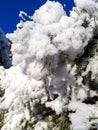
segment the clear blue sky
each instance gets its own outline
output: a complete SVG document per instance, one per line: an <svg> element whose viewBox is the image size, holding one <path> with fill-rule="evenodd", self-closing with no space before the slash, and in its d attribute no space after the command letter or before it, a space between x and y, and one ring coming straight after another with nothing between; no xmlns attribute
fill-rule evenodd
<svg viewBox="0 0 98 130"><path fill-rule="evenodd" d="M25 11L27 14L32 15L36 9L37 9L47 1L48 0L0 0L0 26L6 34L7 33L12 32L16 29L16 25L20 20L19 16L18 16L19 14L20 9L21 11ZM74 4L73 0L54 0L56 1L60 1L58 2L62 3L62 5L66 4L66 11L69 16L69 10L71 10L71 9L74 5Z"/></svg>

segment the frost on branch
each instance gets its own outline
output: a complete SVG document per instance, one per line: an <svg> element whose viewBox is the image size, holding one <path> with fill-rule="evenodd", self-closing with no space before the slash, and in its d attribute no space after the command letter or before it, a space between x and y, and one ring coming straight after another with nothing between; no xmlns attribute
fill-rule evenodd
<svg viewBox="0 0 98 130"><path fill-rule="evenodd" d="M1 89L3 89L5 93L1 96L0 103L0 109L6 110L3 123L0 130L38 130L38 128L47 130L52 129L61 130L60 125L55 128L51 123L55 122L54 117L54 111L56 116L58 116L58 121L60 117L64 119L61 114L65 115L66 111L71 122L70 129L75 130L88 130L92 125L96 125L98 121L98 80L97 82L98 74L98 69L97 65L98 59L98 36L97 38L98 32L98 12L98 5L97 1L89 0L86 4L84 0L75 0L76 5L71 12L69 18L65 13L60 3L56 2L47 1L44 5L37 10L32 17L34 21L21 21L17 26L17 30L12 34L7 34L7 37L14 43L12 46L13 62L13 66L8 70L2 70L2 67L0 70L2 74L1 81ZM91 9L87 8L92 4L93 2Z"/></svg>

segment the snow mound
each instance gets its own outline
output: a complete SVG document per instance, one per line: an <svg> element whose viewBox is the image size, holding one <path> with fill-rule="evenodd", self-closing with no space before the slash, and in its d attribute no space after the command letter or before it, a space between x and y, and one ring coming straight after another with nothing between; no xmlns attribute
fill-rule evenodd
<svg viewBox="0 0 98 130"><path fill-rule="evenodd" d="M61 4L58 2L52 1L54 2L50 1L47 1L46 4L40 7L39 10L36 10L32 18L35 19L33 20L43 25L47 25L52 23L57 22L60 20L61 16L65 15L65 12Z"/></svg>

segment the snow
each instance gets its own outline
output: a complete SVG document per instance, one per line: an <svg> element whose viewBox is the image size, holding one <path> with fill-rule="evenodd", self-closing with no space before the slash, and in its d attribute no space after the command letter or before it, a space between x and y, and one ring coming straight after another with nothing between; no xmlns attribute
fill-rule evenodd
<svg viewBox="0 0 98 130"><path fill-rule="evenodd" d="M55 100L51 102L47 102L46 105L46 107L49 107L56 111L56 114L59 114L63 112L64 103L62 102L58 99Z"/></svg>
<svg viewBox="0 0 98 130"><path fill-rule="evenodd" d="M44 130L48 129L47 122L43 121L39 121L36 125L34 130L41 130L46 129Z"/></svg>
<svg viewBox="0 0 98 130"><path fill-rule="evenodd" d="M31 16L27 16L29 15L25 12L24 11L20 11L19 16L23 21L30 20L32 20Z"/></svg>
<svg viewBox="0 0 98 130"><path fill-rule="evenodd" d="M82 0L75 0L76 5L80 8L85 10L90 14L92 14L94 12L95 8L95 1L93 0L87 0L89 1L84 0L80 1ZM90 8L89 9L89 7L90 7Z"/></svg>
<svg viewBox="0 0 98 130"><path fill-rule="evenodd" d="M36 10L32 18L35 19L33 20L41 24L45 25L50 24L56 22L58 22L60 20L61 16L65 15L65 13L61 4L58 2L52 1L54 2L50 1L47 1L45 5L44 7L44 5L39 8L39 10Z"/></svg>
<svg viewBox="0 0 98 130"><path fill-rule="evenodd" d="M79 102L71 102L68 107L69 107L69 110L75 111L75 112L69 115L70 119L72 122L72 124L71 129L76 130L88 130L89 129L91 125L89 119L90 121L90 117L97 117L98 113L98 106L96 105L97 106L87 105L86 104Z"/></svg>
<svg viewBox="0 0 98 130"><path fill-rule="evenodd" d="M66 16L66 14L62 6L59 2L52 1L48 1L42 6L30 17L33 21L25 21L24 16L29 17L25 12L20 11L20 17L24 20L17 24L17 29L11 34L5 35L13 42L11 50L13 55L12 60L13 66L7 70L0 66L0 88L5 90L4 96L0 98L0 109L6 109L8 110L6 115L4 124L1 130L21 130L26 127L31 130L28 126L25 126L27 121L35 126L34 130L48 129L48 125L46 121L42 120L42 121L38 120L38 121L35 125L34 123L37 119L36 115L40 108L36 105L42 106L44 105L45 109L50 108L55 111L58 115L64 112L65 107L70 110L75 112L68 114L71 121L71 129L76 130L89 130L92 124L93 123L89 121L90 117L97 117L98 113L98 104L96 103L92 105L84 103L83 102L88 96L88 92L93 93L88 86L83 84L83 76L87 76L88 72L92 70L92 79L97 79L98 61L98 54L90 59L85 71L80 75L79 71L79 66L75 63L77 58L79 58L84 53L85 49L88 45L90 40L93 38L94 32L96 28L95 17L97 22L98 17L94 8L96 5L97 1L91 0L87 1L83 0L75 0L76 5L71 12L70 17ZM97 96L97 92L95 91L95 92Z"/></svg>
<svg viewBox="0 0 98 130"><path fill-rule="evenodd" d="M0 63L6 68L8 68L12 66L12 63L9 57L8 46L9 48L8 40L5 35L3 31L2 30L1 28L0 30L0 61L1 59Z"/></svg>

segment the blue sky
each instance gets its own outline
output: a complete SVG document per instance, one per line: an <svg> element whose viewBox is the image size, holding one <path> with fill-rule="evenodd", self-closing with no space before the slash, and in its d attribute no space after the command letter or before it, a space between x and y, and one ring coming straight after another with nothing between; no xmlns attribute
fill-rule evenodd
<svg viewBox="0 0 98 130"><path fill-rule="evenodd" d="M36 9L37 9L47 1L48 0L0 0L0 27L2 28L5 33L9 33L14 31L16 28L16 24L20 21L19 14L20 9L21 11L25 11L27 14L32 15ZM62 3L62 5L66 4L66 11L69 16L69 10L71 10L71 9L74 5L73 0L54 0L56 1L60 1L58 2Z"/></svg>

